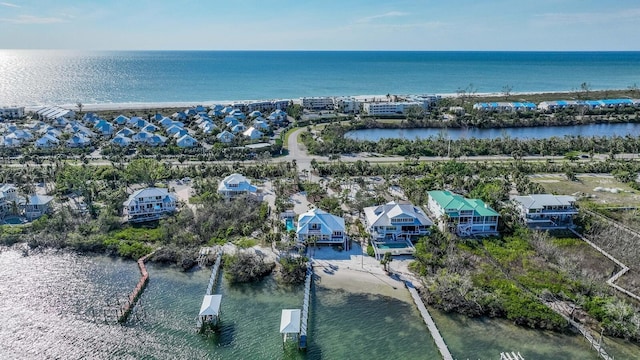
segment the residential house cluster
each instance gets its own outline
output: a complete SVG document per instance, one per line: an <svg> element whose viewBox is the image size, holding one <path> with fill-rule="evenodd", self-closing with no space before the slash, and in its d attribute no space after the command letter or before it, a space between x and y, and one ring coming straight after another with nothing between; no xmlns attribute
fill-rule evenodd
<svg viewBox="0 0 640 360"><path fill-rule="evenodd" d="M624 99L581 100L566 100L544 101L536 104L529 102L483 102L474 104L472 109L487 112L510 112L533 111L537 110L547 112L568 109L577 109L581 108L590 110L611 108L630 107L640 108L640 99Z"/></svg>

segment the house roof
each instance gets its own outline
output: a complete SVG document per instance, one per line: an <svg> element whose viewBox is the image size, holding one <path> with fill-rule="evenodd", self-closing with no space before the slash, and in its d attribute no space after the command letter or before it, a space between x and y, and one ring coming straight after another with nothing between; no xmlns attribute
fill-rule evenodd
<svg viewBox="0 0 640 360"><path fill-rule="evenodd" d="M186 146L184 145L192 146L196 144L197 142L197 140L189 135L187 134L185 134L176 141L178 146Z"/></svg>
<svg viewBox="0 0 640 360"><path fill-rule="evenodd" d="M218 316L220 313L220 308L222 297L222 295L205 295L200 309L199 316L209 316L207 315Z"/></svg>
<svg viewBox="0 0 640 360"><path fill-rule="evenodd" d="M576 201L575 197L571 196L562 195L542 194L532 194L525 196L517 196L513 197L513 200L521 204L521 206L527 209L541 209L547 206L574 206Z"/></svg>
<svg viewBox="0 0 640 360"><path fill-rule="evenodd" d="M468 199L458 194L452 193L448 191L428 191L429 197L439 204L440 207L446 210L449 209L453 209L457 211L470 210L474 211L478 216L500 216L496 211L491 208L481 200L477 199Z"/></svg>
<svg viewBox="0 0 640 360"><path fill-rule="evenodd" d="M417 207L410 203L401 203L393 201L383 205L364 208L364 212L369 226L387 226L391 225L391 219L398 217L410 217L414 219L413 223L402 222L403 225L416 225L431 226L433 223L420 208Z"/></svg>
<svg viewBox="0 0 640 360"><path fill-rule="evenodd" d="M39 205L45 205L52 201L54 198L51 196L36 194L29 196L27 205L34 205L32 206Z"/></svg>
<svg viewBox="0 0 640 360"><path fill-rule="evenodd" d="M145 198L150 197L155 197L160 196L165 203L165 200L172 201L177 201L177 196L173 193L169 193L167 189L163 188L151 187L140 189L131 194L127 200L122 204L125 206L129 206L132 204L137 204L138 200L137 199L141 197Z"/></svg>
<svg viewBox="0 0 640 360"><path fill-rule="evenodd" d="M250 128L243 132L243 135L252 139L256 139L262 137L263 133L255 128L254 127L250 127ZM236 125L239 126L241 125Z"/></svg>
<svg viewBox="0 0 640 360"><path fill-rule="evenodd" d="M284 334L295 333L299 333L301 326L301 309L283 309L281 314L280 333Z"/></svg>
<svg viewBox="0 0 640 360"><path fill-rule="evenodd" d="M242 191L255 192L257 191L257 187L251 184L247 178L242 175L237 173L233 173L223 179L220 183L218 187L218 191ZM237 184L237 187L232 188L228 186L232 184Z"/></svg>
<svg viewBox="0 0 640 360"><path fill-rule="evenodd" d="M320 230L323 235L328 235L335 231L345 231L345 226L344 219L340 217L331 214L323 210L316 208L300 215L298 221L297 233L307 233L309 229L309 225L313 223L319 223L322 225Z"/></svg>

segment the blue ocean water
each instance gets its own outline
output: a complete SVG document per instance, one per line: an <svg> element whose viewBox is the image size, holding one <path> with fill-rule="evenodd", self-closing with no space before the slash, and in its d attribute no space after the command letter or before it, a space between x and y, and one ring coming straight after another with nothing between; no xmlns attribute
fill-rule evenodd
<svg viewBox="0 0 640 360"><path fill-rule="evenodd" d="M318 51L168 51L88 52L45 50L0 50L0 104L41 105L49 104L155 102L204 102L218 100L297 98L304 96L391 94L453 93L472 84L476 92L499 92L506 84L515 92L564 91L578 89L583 82L589 83L592 89L621 89L640 83L640 52L458 52Z"/></svg>

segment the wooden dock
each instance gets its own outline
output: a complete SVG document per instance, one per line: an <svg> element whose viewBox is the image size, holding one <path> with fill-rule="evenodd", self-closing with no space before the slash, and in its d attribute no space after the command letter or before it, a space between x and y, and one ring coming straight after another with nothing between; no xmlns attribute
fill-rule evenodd
<svg viewBox="0 0 640 360"><path fill-rule="evenodd" d="M500 360L525 360L523 356L518 352L502 352L500 355Z"/></svg>
<svg viewBox="0 0 640 360"><path fill-rule="evenodd" d="M149 276L145 264L146 260L155 253L155 251L151 253L140 258L137 262L141 275L141 277L138 283L132 292L130 293L126 302L121 310L120 315L118 318L118 323L126 323L137 301L144 290L148 282Z"/></svg>
<svg viewBox="0 0 640 360"><path fill-rule="evenodd" d="M217 283L219 271L222 259L223 253L221 249L218 252L216 260L212 269L209 282L206 290L205 295L213 295L214 290ZM203 328L203 322L202 318L198 315L197 324L197 329L201 332Z"/></svg>
<svg viewBox="0 0 640 360"><path fill-rule="evenodd" d="M303 303L300 334L299 341L299 349L306 349L307 345L307 336L308 322L310 301L311 291L311 286L313 274L313 268L310 260L307 266L307 270L305 282L305 289Z"/></svg>
<svg viewBox="0 0 640 360"><path fill-rule="evenodd" d="M405 285L409 291L418 309L421 314L426 325L441 355L444 360L454 360L436 325L425 306L417 291L413 285L410 281L404 280Z"/></svg>

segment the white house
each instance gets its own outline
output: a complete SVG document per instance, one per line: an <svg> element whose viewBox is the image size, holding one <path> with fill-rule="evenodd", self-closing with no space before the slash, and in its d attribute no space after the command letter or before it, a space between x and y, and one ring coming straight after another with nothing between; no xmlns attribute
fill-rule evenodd
<svg viewBox="0 0 640 360"><path fill-rule="evenodd" d="M492 235L498 235L498 220L500 215L481 200L477 199L467 199L460 195L446 191L428 191L429 198L428 203L428 207L432 214L437 217L440 226L442 230L450 230L463 237L479 235L481 236Z"/></svg>
<svg viewBox="0 0 640 360"><path fill-rule="evenodd" d="M330 214L325 211L318 209L314 209L302 214L298 218L298 224L296 232L298 242L310 244L312 243L319 244L328 244L345 245L346 241L345 226L344 218Z"/></svg>
<svg viewBox="0 0 640 360"><path fill-rule="evenodd" d="M138 190L131 194L127 200L123 204L123 215L126 216L128 221L133 222L140 222L156 220L167 214L175 212L177 205L177 196L173 193L169 193L167 189L161 188L151 187Z"/></svg>
<svg viewBox="0 0 640 360"><path fill-rule="evenodd" d="M544 194L532 194L525 196L516 196L512 199L518 210L521 219L528 227L540 229L565 229L574 227L573 219L578 213L576 206L576 199L572 196Z"/></svg>
<svg viewBox="0 0 640 360"><path fill-rule="evenodd" d="M422 209L410 203L401 203L393 201L383 205L364 208L367 230L371 234L373 241L398 241L411 240L420 236L424 236L429 234L429 228L434 224L427 216Z"/></svg>
<svg viewBox="0 0 640 360"><path fill-rule="evenodd" d="M183 148L188 148L193 147L197 145L197 140L189 135L185 134L176 141L177 146Z"/></svg>
<svg viewBox="0 0 640 360"><path fill-rule="evenodd" d="M242 133L246 137L247 137L252 140L260 139L264 134L260 131L253 127L251 127Z"/></svg>
<svg viewBox="0 0 640 360"><path fill-rule="evenodd" d="M0 214L15 213L16 215L19 211L19 204L22 199L19 199L18 194L19 194L18 190L14 185L10 184L5 184L0 187Z"/></svg>
<svg viewBox="0 0 640 360"><path fill-rule="evenodd" d="M47 120L51 121L60 117L66 118L67 119L71 119L75 117L75 112L71 110L62 108L57 106L50 107L44 107L36 111L36 116L41 120Z"/></svg>
<svg viewBox="0 0 640 360"><path fill-rule="evenodd" d="M242 175L237 173L234 173L224 178L220 183L218 187L218 193L226 199L232 199L239 196L247 194L254 195L260 200L262 199L262 194L256 186L252 185L248 179Z"/></svg>
<svg viewBox="0 0 640 360"><path fill-rule="evenodd" d="M201 129L202 129L203 132L207 134L218 128L213 122L209 121L203 121L202 123L197 126Z"/></svg>
<svg viewBox="0 0 640 360"><path fill-rule="evenodd" d="M223 143L231 143L235 139L235 135L230 132L226 130L225 130L220 133L216 135L216 138Z"/></svg>
<svg viewBox="0 0 640 360"><path fill-rule="evenodd" d="M51 204L53 200L53 197L45 195L36 194L28 196L25 202L24 207L24 214L27 219L31 221L51 212L52 208Z"/></svg>

